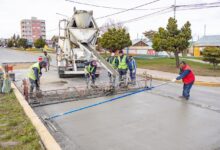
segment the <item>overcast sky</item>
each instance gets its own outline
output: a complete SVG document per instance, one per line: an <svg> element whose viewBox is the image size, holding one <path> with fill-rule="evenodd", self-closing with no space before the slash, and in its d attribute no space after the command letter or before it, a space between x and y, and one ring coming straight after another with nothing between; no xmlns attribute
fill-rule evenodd
<svg viewBox="0 0 220 150"><path fill-rule="evenodd" d="M11 37L15 33L20 35L20 21L23 19L29 19L33 16L42 19L46 20L47 39L50 39L52 36L57 34L58 21L63 18L55 13L61 13L66 15L71 16L73 12L73 7L76 7L77 9L92 10L95 18L99 17L120 11L120 10L107 9L99 8L72 3L64 0L0 0L0 38L7 38ZM192 34L195 40L197 40L198 36L201 37L204 35L204 25L206 25L206 35L213 35L220 34L220 7L218 8L213 8L197 10L177 11L176 16L180 28L186 21L190 21L192 25ZM150 16L132 23L125 24L123 25L127 27L132 39L139 38L143 37L143 32L147 30L156 30L160 27L165 27L167 23L167 20L169 17L173 17L173 11L165 14L157 15ZM89 0L76 0L76 1L101 5L114 7L118 7L129 8L153 1L153 0ZM112 19L116 21L122 21L130 19L154 12L159 10L146 10L142 11L130 11L106 18L97 20L96 21L99 26L103 25L108 19ZM173 5L174 0L161 0L153 4L142 7L140 8L145 8L149 9L159 7L164 7ZM177 5L184 4L201 3L205 2L207 3L219 1L220 0L177 0Z"/></svg>

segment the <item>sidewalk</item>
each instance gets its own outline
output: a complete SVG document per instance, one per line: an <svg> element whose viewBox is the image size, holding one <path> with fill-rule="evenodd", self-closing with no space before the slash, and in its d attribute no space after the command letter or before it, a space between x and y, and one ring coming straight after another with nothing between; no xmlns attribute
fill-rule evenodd
<svg viewBox="0 0 220 150"><path fill-rule="evenodd" d="M137 71L137 75L142 75L145 71L148 74L152 75L154 79L164 80L168 81L166 80L172 80L172 79L177 77L179 75L174 73L165 72L154 70L144 69L138 68ZM199 85L212 86L220 86L220 77L203 76L196 76L196 80L195 84Z"/></svg>

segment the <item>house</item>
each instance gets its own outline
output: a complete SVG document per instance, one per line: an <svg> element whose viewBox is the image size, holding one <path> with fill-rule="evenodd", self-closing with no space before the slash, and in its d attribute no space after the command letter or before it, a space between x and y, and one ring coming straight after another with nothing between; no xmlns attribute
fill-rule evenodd
<svg viewBox="0 0 220 150"><path fill-rule="evenodd" d="M193 44L193 55L197 57L201 55L201 53L205 47L220 47L220 35L207 35L209 36L204 36L197 41Z"/></svg>
<svg viewBox="0 0 220 150"><path fill-rule="evenodd" d="M156 55L155 49L154 51L152 47L152 42L145 39L136 39L132 41L132 46L129 47L124 49L124 52L128 54L129 56L129 54L134 55Z"/></svg>

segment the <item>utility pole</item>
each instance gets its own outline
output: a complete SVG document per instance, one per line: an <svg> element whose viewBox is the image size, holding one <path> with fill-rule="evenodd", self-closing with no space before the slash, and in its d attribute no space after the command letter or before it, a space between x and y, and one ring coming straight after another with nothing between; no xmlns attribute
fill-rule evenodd
<svg viewBox="0 0 220 150"><path fill-rule="evenodd" d="M174 0L174 7L173 5L174 9L174 20L176 17L176 0Z"/></svg>
<svg viewBox="0 0 220 150"><path fill-rule="evenodd" d="M204 36L206 36L206 23L204 26Z"/></svg>

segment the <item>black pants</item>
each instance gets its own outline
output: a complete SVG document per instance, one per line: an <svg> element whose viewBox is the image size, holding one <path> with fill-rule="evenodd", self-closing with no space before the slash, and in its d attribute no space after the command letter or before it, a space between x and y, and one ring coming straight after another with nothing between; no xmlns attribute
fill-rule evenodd
<svg viewBox="0 0 220 150"><path fill-rule="evenodd" d="M127 73L127 69L120 69L118 70L119 74L119 80L121 81L123 79L123 75L124 77Z"/></svg>

